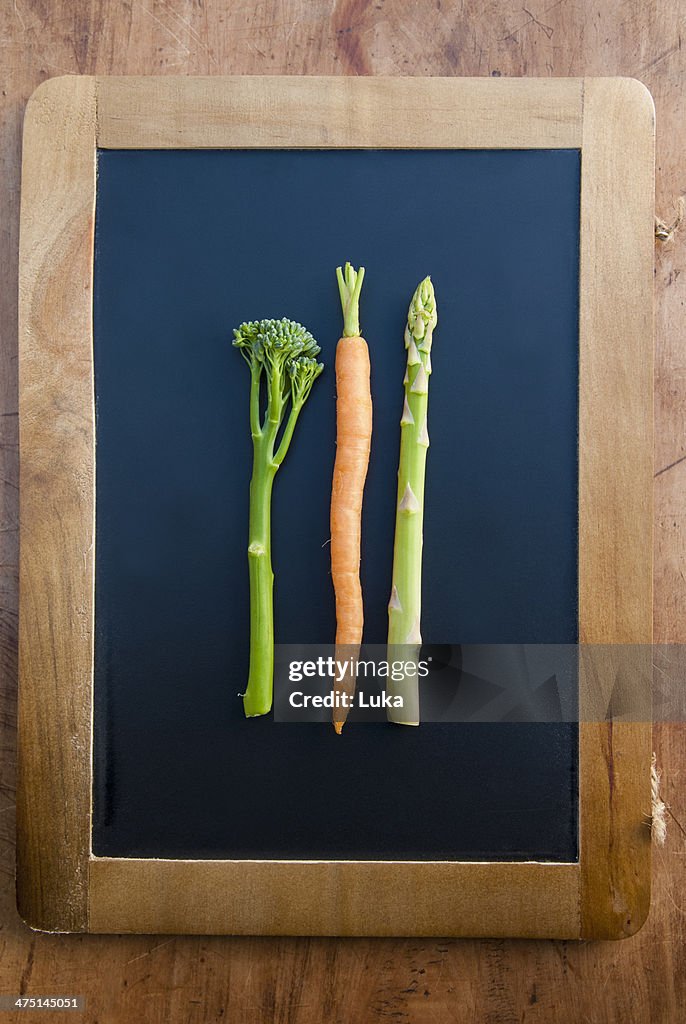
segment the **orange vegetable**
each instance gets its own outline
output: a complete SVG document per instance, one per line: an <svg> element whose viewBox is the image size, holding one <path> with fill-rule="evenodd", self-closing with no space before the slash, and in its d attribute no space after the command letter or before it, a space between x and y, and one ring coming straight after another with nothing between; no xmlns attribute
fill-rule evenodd
<svg viewBox="0 0 686 1024"><path fill-rule="evenodd" d="M337 446L333 477L330 518L331 532L331 569L336 602L336 659L342 662L357 658L362 640L364 617L360 572L361 520L364 487L368 468L372 428L372 402L370 388L370 363L367 343L360 334L359 319L359 297L365 268L355 271L348 262L344 274L341 268L336 269L344 317L344 330L337 346L335 363L337 395L336 411L337 425ZM349 669L344 678L336 683L336 695L346 694L349 701L355 692L355 673ZM348 711L348 706L337 707L338 699L333 708L333 723L337 733L341 733Z"/></svg>

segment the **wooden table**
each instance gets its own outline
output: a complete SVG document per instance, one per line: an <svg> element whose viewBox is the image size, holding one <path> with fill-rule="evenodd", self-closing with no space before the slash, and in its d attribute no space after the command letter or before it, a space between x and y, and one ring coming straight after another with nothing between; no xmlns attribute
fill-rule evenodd
<svg viewBox="0 0 686 1024"><path fill-rule="evenodd" d="M626 1021L635 1024L669 1024L682 1019L686 995L686 799L679 784L686 774L686 728L675 724L655 727L655 748L664 773L664 795L670 806L668 844L654 853L653 907L647 926L626 942L577 945L551 942L460 941L90 937L33 934L23 925L14 908L14 829L17 560L16 298L21 121L26 98L44 78L60 74L251 74L628 75L641 79L653 92L657 110L657 212L667 221L673 216L675 197L686 190L684 77L686 68L684 5L666 0L617 0L535 3L470 0L232 0L6 0L0 11L0 64L2 68L0 224L0 452L2 484L0 535L0 993L85 994L88 1010L76 1019L92 1022L279 1022L283 1024L359 1024L389 1020L403 1024L487 1022L491 1024L576 1024ZM684 231L657 248L655 639L664 643L686 638L686 493L686 287ZM45 1013L3 1014L5 1021L46 1021Z"/></svg>

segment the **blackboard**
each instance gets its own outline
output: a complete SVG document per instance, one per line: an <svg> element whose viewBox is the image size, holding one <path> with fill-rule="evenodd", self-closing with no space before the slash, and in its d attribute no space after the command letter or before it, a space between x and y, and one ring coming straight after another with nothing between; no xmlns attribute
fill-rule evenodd
<svg viewBox="0 0 686 1024"><path fill-rule="evenodd" d="M308 403L291 452L276 482L274 506L277 641L326 643L335 629L327 550L329 489L334 452L334 349L341 327L333 269L346 258L367 268L361 320L372 354L375 436L365 501L362 566L368 642L384 642L391 565L404 316L417 280L431 272L440 306L430 401L431 442L426 501L423 637L433 643L573 643L577 641L579 150L505 150L99 151L94 302L97 479L96 506L93 853L111 857L576 861L578 854L578 726L571 724L348 726L340 739L327 727L244 720L240 701L247 665L247 579L245 546L250 455L247 370L231 344L231 328L246 319L286 315L307 324L321 343L327 368Z"/></svg>
<svg viewBox="0 0 686 1024"><path fill-rule="evenodd" d="M45 81L29 100L24 125L19 277L20 570L17 849L17 905L25 921L46 931L285 935L618 938L636 933L650 907L651 724L604 719L625 648L652 643L652 313L654 258L654 108L648 91L636 80L232 76L64 77ZM328 370L317 383L276 484L274 550L279 641L333 641L333 605L328 570L328 493L333 457L333 354L341 323L332 269L347 259L366 266L362 324L372 351L376 419L363 527L367 641L385 640L404 311L418 279L431 272L440 302L430 406L423 636L442 668L418 730L350 719L339 741L328 723L286 723L277 700L273 719L244 721L239 700L246 668L247 370L230 343L232 327L245 317L284 315L301 319L321 339ZM539 684L521 706L463 721L442 713L484 694L471 658L475 643L516 653L512 681L531 651ZM572 651L564 713L556 717L546 652Z"/></svg>

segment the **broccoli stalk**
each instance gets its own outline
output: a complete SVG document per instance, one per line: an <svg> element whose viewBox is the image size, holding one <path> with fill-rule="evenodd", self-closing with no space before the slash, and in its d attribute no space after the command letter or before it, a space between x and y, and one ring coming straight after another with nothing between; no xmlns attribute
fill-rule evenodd
<svg viewBox="0 0 686 1024"><path fill-rule="evenodd" d="M234 343L249 365L251 377L250 400L250 423L253 446L253 464L250 489L248 553L250 600L250 663L247 689L243 696L244 710L247 717L267 714L272 707L274 647L273 604L273 575L271 555L271 502L274 477L288 450L299 414L324 366L315 359L321 350L311 335L301 324L286 319L246 322L234 331ZM266 407L263 417L260 412L261 392L266 393Z"/></svg>

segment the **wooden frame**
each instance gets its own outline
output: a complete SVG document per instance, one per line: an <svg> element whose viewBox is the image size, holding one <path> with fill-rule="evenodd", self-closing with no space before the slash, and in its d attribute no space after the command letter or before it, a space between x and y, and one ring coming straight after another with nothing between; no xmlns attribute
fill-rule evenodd
<svg viewBox="0 0 686 1024"><path fill-rule="evenodd" d="M652 637L652 329L654 116L651 98L643 86L631 79L145 78L63 77L45 82L30 99L25 120L21 217L20 322L21 565L18 850L18 905L27 922L42 930L363 935L463 935L616 938L634 933L647 915L650 897L650 724L585 723L580 726L580 858L578 863L192 861L97 858L90 842L94 583L95 441L92 333L93 248L97 148L580 148L582 155L580 301L579 519L579 628L583 643L650 644Z"/></svg>

